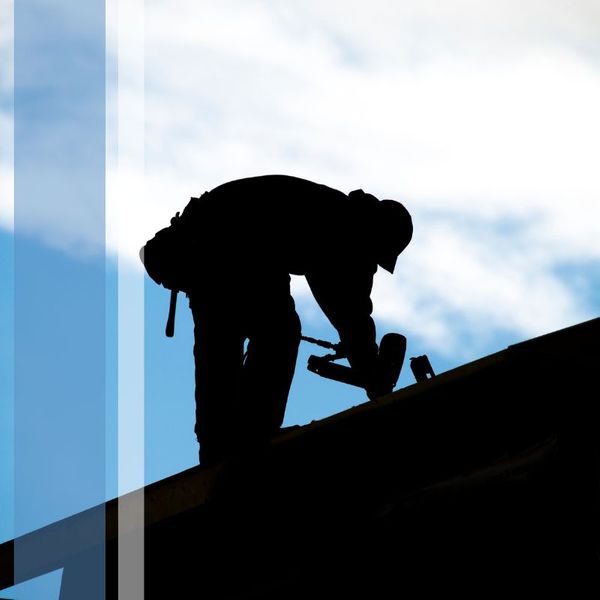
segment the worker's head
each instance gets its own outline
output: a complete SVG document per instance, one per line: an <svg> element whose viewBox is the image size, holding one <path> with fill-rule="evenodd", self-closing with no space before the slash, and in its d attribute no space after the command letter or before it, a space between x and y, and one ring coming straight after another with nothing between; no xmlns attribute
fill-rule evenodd
<svg viewBox="0 0 600 600"><path fill-rule="evenodd" d="M376 246L375 246L377 262L380 266L391 273L393 273L398 256L408 245L412 238L413 228L411 216L405 207L399 202L389 199L385 199L378 202L376 206Z"/></svg>
<svg viewBox="0 0 600 600"><path fill-rule="evenodd" d="M370 235L370 243L378 265L391 273L393 273L398 256L406 247L411 240L413 232L412 220L408 211L401 203L390 199L379 200L374 196L360 189L350 192L349 197L361 207L357 213L364 219L362 223L368 227Z"/></svg>

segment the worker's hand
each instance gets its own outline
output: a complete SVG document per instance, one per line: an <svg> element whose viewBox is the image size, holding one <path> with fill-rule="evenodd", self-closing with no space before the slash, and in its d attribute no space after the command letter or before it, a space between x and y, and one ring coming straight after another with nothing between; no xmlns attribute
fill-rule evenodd
<svg viewBox="0 0 600 600"><path fill-rule="evenodd" d="M365 388L367 395L370 400L374 399L392 392L392 386L390 384L383 371L382 366L376 357L375 357L364 372Z"/></svg>

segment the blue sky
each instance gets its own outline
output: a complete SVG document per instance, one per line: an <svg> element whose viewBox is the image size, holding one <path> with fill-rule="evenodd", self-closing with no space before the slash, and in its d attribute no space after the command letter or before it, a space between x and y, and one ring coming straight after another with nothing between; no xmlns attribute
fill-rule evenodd
<svg viewBox="0 0 600 600"><path fill-rule="evenodd" d="M356 188L403 201L414 216L415 236L393 275L378 272L373 296L379 332L400 331L409 338L408 356L427 353L438 373L508 345L600 314L600 185L597 178L600 90L600 13L594 1L507 0L503 3L371 0L368 12L359 0L286 3L252 0L213 3L182 0L85 4L40 0L23 5L12 28L12 3L5 0L0 25L0 278L1 508L0 541L116 494L197 464L197 448L193 433L193 334L185 299L180 298L175 339L163 337L169 293L143 278L137 253L141 245L192 197L229 179L270 172L290 173L349 191ZM285 423L308 423L366 400L360 391L316 377L303 368L313 347L302 346ZM305 334L335 340L335 335L299 277L292 282ZM34 441L26 434L37 422L22 410L43 398L64 411L48 433ZM129 416L119 410L128 402L123 381L143 397ZM64 484L48 493L54 502L37 502L52 475ZM27 355L36 368L54 369L58 376L23 371ZM91 379L97 382L89 405L79 403ZM145 464L122 462L128 450L134 458L141 447ZM16 45L16 91L12 79L12 39ZM32 338L25 325L33 314L39 326ZM405 367L399 386L412 384L411 371ZM18 300L23 320L13 318L14 299ZM131 448L117 438L131 431ZM142 373L137 370L136 355L144 357ZM26 392L14 394L15 379ZM80 477L91 464L89 481ZM16 285L12 268L16 248ZM120 371L130 363L132 376ZM43 444L54 437L65 443ZM92 433L79 440L76 431Z"/></svg>

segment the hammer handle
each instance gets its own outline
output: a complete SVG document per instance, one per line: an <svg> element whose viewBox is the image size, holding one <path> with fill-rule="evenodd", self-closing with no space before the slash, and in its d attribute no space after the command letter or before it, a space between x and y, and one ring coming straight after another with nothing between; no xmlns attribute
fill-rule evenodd
<svg viewBox="0 0 600 600"><path fill-rule="evenodd" d="M165 333L167 337L174 337L175 319L177 299L178 290L171 290L169 310Z"/></svg>

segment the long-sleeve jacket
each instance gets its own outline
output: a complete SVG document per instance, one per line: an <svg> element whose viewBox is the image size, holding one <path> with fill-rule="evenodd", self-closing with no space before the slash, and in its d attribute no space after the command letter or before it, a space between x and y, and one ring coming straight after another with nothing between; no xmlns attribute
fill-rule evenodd
<svg viewBox="0 0 600 600"><path fill-rule="evenodd" d="M366 199L359 195L347 195L335 189L303 179L282 175L267 175L228 182L191 201L181 217L190 224L198 241L196 255L203 268L240 274L250 282L255 274L258 281L286 274L304 275L317 302L338 332L352 368L364 378L367 391L376 379L377 349L370 294L377 265L373 250L374 229L371 206L375 198Z"/></svg>

